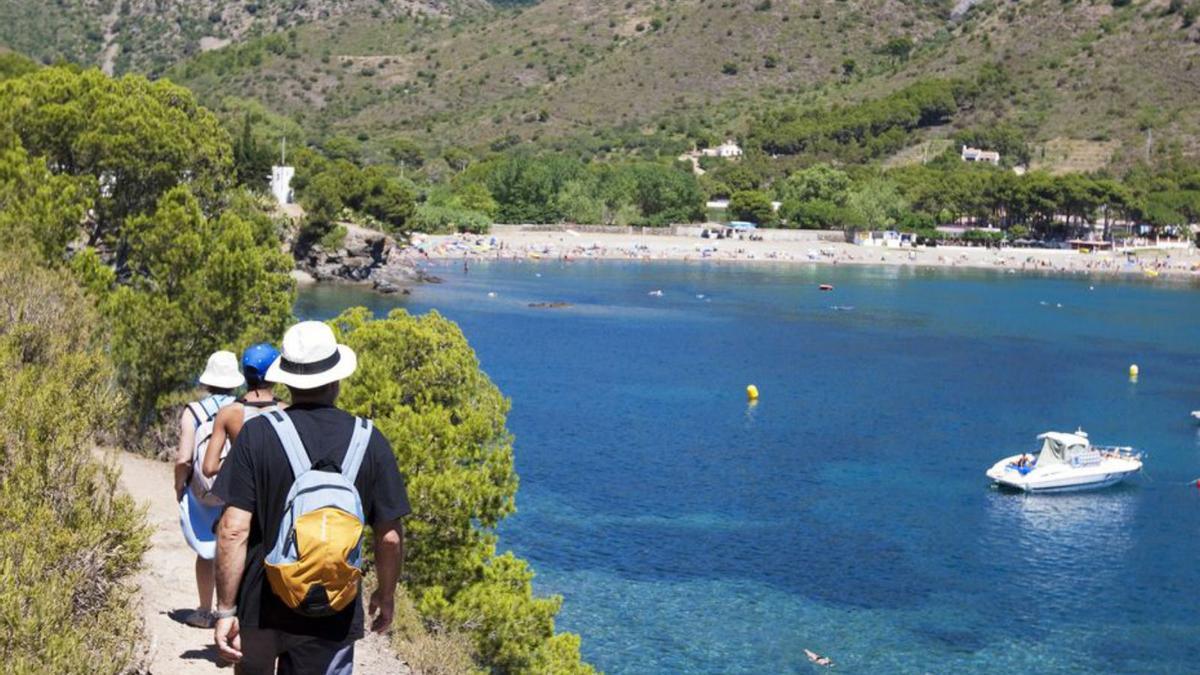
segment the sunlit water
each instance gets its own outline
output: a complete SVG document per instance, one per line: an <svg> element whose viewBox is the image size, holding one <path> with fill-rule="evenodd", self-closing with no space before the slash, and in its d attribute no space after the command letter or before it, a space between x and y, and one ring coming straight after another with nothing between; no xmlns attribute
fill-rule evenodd
<svg viewBox="0 0 1200 675"><path fill-rule="evenodd" d="M1200 659L1200 492L1189 483L1200 475L1200 438L1187 413L1200 404L1200 289L1136 281L860 268L543 262L434 267L447 283L420 287L410 298L386 298L352 289L324 287L303 292L296 311L303 317L328 318L347 306L435 308L460 323L490 376L514 402L508 424L516 436L519 512L502 527L501 543L534 563L537 591L565 596L558 627L582 633L585 658L611 673L811 673L805 647L830 656L849 672L1195 672ZM989 488L983 472L998 458L1034 447L1036 433L1081 426L1099 443L1134 445L1150 453L1145 476L1100 493L1026 498ZM744 388L754 382L763 394L758 406L747 405ZM570 308L536 309L530 302L570 301ZM1126 369L1139 363L1142 381L1130 384Z"/></svg>

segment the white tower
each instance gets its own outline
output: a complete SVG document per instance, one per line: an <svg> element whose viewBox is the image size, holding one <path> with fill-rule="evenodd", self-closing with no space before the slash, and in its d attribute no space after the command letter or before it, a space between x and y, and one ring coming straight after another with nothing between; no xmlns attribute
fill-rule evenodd
<svg viewBox="0 0 1200 675"><path fill-rule="evenodd" d="M292 203L293 195L290 182L294 176L295 171L294 167L286 165L286 137L281 142L281 164L273 166L270 180L271 192L281 206Z"/></svg>

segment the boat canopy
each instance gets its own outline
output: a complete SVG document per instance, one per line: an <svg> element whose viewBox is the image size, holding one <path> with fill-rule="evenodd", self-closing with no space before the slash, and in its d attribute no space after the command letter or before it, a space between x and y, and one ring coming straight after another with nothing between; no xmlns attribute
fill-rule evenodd
<svg viewBox="0 0 1200 675"><path fill-rule="evenodd" d="M1038 439L1043 441L1042 448L1037 460L1039 466L1056 463L1071 463L1078 458L1089 456L1094 453L1087 435L1083 433L1048 432L1039 435Z"/></svg>

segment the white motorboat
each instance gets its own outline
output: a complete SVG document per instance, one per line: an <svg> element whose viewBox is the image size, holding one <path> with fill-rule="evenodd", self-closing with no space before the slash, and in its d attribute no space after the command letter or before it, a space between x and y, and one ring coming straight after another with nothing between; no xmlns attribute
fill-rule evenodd
<svg viewBox="0 0 1200 675"><path fill-rule="evenodd" d="M1191 417L1195 420L1199 422L1200 422L1200 410L1196 410L1191 412Z"/></svg>
<svg viewBox="0 0 1200 675"><path fill-rule="evenodd" d="M1037 436L1043 445L1037 454L1025 453L1005 458L987 470L987 476L997 485L1027 492L1061 492L1096 489L1113 485L1141 470L1143 463L1141 454L1128 447L1093 446L1086 433L1080 430L1073 433L1049 432Z"/></svg>

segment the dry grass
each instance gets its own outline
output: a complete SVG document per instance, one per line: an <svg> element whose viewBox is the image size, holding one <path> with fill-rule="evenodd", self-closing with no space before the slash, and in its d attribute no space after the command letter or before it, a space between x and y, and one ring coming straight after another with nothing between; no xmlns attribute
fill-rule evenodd
<svg viewBox="0 0 1200 675"><path fill-rule="evenodd" d="M938 156L953 145L953 141L946 139L934 139L925 141L904 149L883 161L884 168L893 168L924 163Z"/></svg>
<svg viewBox="0 0 1200 675"><path fill-rule="evenodd" d="M445 630L439 627L427 627L420 618L409 595L401 588L397 593L392 642L397 652L412 670L413 675L472 675L479 672L472 658L472 650L467 636L461 633Z"/></svg>
<svg viewBox="0 0 1200 675"><path fill-rule="evenodd" d="M1034 148L1032 154L1031 169L1048 171L1053 174L1062 174L1074 172L1092 172L1102 169L1111 162L1120 145L1118 141L1092 141L1062 138L1054 138Z"/></svg>

